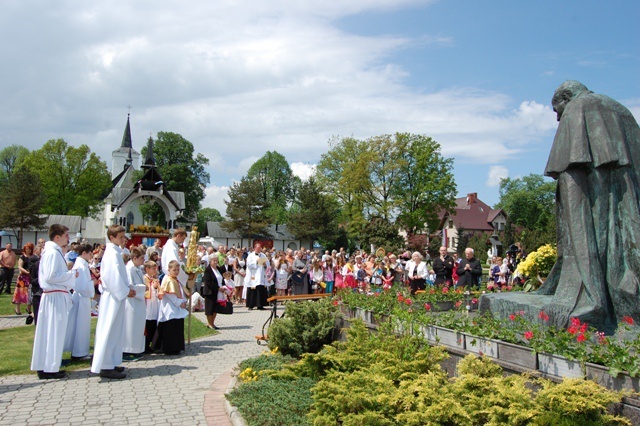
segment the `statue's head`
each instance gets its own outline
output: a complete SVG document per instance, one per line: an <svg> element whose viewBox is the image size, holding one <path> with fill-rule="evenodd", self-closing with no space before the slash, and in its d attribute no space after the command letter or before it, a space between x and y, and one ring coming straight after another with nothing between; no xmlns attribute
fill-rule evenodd
<svg viewBox="0 0 640 426"><path fill-rule="evenodd" d="M579 82L574 80L567 80L560 85L556 90L552 99L552 106L557 115L557 120L559 121L567 105L574 97L583 92L589 92L586 86Z"/></svg>

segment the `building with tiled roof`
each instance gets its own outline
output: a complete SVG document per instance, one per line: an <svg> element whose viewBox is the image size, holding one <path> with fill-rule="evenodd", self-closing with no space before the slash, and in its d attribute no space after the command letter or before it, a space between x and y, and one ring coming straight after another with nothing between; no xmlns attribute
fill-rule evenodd
<svg viewBox="0 0 640 426"><path fill-rule="evenodd" d="M497 238L490 238L499 232L504 230L506 223L506 213L501 209L494 209L477 198L477 193L470 193L465 197L457 198L455 210L452 212L445 211L441 212L439 229L442 231L443 243L451 252L457 251L457 246L459 238L463 234L482 233L487 235L487 240L491 242L493 251L497 253L497 247L501 245Z"/></svg>

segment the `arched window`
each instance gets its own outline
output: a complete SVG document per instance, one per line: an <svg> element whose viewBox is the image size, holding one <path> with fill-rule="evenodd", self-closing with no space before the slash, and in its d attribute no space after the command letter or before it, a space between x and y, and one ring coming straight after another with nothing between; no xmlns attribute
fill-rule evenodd
<svg viewBox="0 0 640 426"><path fill-rule="evenodd" d="M287 247L292 250L297 250L297 244L294 242L290 242Z"/></svg>
<svg viewBox="0 0 640 426"><path fill-rule="evenodd" d="M134 214L131 212L129 212L126 217L125 229L126 228L130 227L129 226L134 224Z"/></svg>

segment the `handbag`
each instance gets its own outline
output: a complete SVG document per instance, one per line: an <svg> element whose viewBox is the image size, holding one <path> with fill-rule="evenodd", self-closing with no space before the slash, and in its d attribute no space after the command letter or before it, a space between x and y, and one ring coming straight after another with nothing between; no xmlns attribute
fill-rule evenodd
<svg viewBox="0 0 640 426"><path fill-rule="evenodd" d="M32 315L28 315L30 316L27 316L26 321L25 320L26 325L31 325L34 321L34 317Z"/></svg>
<svg viewBox="0 0 640 426"><path fill-rule="evenodd" d="M219 314L227 315L231 315L233 312L233 304L231 301L227 300L225 304L216 303L214 311Z"/></svg>

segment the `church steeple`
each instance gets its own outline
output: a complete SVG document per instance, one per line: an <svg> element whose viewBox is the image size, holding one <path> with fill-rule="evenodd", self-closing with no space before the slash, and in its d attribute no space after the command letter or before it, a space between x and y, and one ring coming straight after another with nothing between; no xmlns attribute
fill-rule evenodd
<svg viewBox="0 0 640 426"><path fill-rule="evenodd" d="M153 150L154 142L150 134L147 144L146 158L142 167L144 169L154 168L156 166L155 159L153 152Z"/></svg>
<svg viewBox="0 0 640 426"><path fill-rule="evenodd" d="M127 120L121 144L119 148L112 152L112 166L111 170L112 180L122 175L124 171L130 168L136 170L139 168L140 158L140 153L133 149L131 131L130 118L130 114L127 115Z"/></svg>
<svg viewBox="0 0 640 426"><path fill-rule="evenodd" d="M128 114L127 119L127 121L122 140L121 147L122 148L127 148L132 149L132 142L130 126L130 114Z"/></svg>

